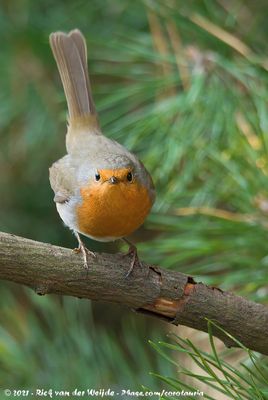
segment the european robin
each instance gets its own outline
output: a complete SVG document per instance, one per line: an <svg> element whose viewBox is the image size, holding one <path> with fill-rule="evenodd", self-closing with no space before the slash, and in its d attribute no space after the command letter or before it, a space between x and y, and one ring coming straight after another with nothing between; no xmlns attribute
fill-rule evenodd
<svg viewBox="0 0 268 400"><path fill-rule="evenodd" d="M88 254L96 255L86 248L79 235L82 234L95 240L104 242L123 239L130 245L128 254L133 255L128 275L132 272L135 263L139 263L136 247L125 238L137 229L144 221L152 206L155 196L154 186L150 174L136 156L120 144L104 136L99 125L91 90L87 66L87 49L84 37L80 31L76 29L68 33L57 32L50 34L50 45L59 71L67 101L68 109L68 119L66 141L67 154L53 164L49 170L50 176L50 183L55 195L54 200L59 214L64 223L72 230L78 239L79 245L78 251L82 251L85 266L88 267Z"/></svg>

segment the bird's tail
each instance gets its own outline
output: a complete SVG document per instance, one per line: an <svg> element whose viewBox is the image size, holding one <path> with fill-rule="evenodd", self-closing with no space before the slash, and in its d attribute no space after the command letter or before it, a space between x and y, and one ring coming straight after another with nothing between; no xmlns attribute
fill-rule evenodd
<svg viewBox="0 0 268 400"><path fill-rule="evenodd" d="M87 49L84 37L80 31L76 29L67 34L60 32L51 33L50 38L50 44L59 72L62 82L67 101L69 116L69 123L71 128L78 126L92 128L98 130L98 122L97 115L91 92L90 84L87 65Z"/></svg>

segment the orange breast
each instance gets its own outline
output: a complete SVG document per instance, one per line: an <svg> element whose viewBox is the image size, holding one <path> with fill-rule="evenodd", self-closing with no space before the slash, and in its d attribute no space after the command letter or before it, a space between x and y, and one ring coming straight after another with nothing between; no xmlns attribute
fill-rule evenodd
<svg viewBox="0 0 268 400"><path fill-rule="evenodd" d="M120 238L129 235L139 227L143 223L145 218L151 209L152 203L147 189L135 181L130 184L125 182L119 182L113 185L107 182L100 184L97 182L92 183L90 186L84 187L80 190L82 198L82 204L77 207L77 215L79 231L84 234L100 240L104 240L110 238Z"/></svg>

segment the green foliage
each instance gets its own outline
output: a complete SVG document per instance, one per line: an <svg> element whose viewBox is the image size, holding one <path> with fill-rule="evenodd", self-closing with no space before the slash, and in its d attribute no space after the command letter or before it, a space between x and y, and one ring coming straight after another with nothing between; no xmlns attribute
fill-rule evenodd
<svg viewBox="0 0 268 400"><path fill-rule="evenodd" d="M170 386L175 391L187 391L195 392L197 386L185 383L184 376L193 378L193 383L200 382L206 384L206 388L213 388L216 395L224 395L226 399L245 400L266 400L268 397L268 358L259 355L246 348L232 336L215 324L209 321L208 327L210 346L210 352L205 351L197 347L191 340L182 338L173 333L172 338L175 343L159 342L157 344L150 342L153 347L160 355L178 368L177 378L151 373L155 376L159 378ZM234 354L234 350L225 351L224 354L219 354L216 348L213 337L213 328L221 329L227 335L235 341L245 351L244 361L240 362L239 366L235 367L230 363L224 360L230 351ZM201 372L195 372L184 366L181 360L180 354L192 359ZM212 397L204 391L203 398L212 400L218 397Z"/></svg>
<svg viewBox="0 0 268 400"><path fill-rule="evenodd" d="M130 389L139 388L141 383L159 389L159 385L154 377L150 377L147 371L156 368L164 373L168 370L172 375L172 366L161 363L152 351L144 351L144 342L152 337L156 340L160 333L149 328L155 326L140 317L140 321L129 318L124 310L109 316L114 309L107 307L97 307L93 311L89 301L65 297L61 298L40 297L28 290L18 293L20 300L19 304L10 287L1 289L1 298L6 300L1 306L0 329L0 388L23 388L27 389L48 388L68 390L94 388L109 388L119 391L123 388Z"/></svg>
<svg viewBox="0 0 268 400"><path fill-rule="evenodd" d="M1 197L0 218L2 230L39 240L72 247L76 244L73 236L61 223L55 209L48 180L48 166L65 153L64 143L66 104L56 68L48 43L50 31L80 28L86 36L89 48L89 66L94 96L104 133L136 152L152 174L157 189L157 201L144 227L135 236L141 257L148 261L196 275L205 282L235 291L257 301L268 302L267 206L268 202L267 155L268 142L267 91L267 27L265 2L240 1L176 0L171 1L153 0L91 0L65 1L3 0L0 6L0 32L2 40L0 55L0 177ZM73 299L39 298L28 292L5 284L1 290L0 379L7 384L18 383L25 387L40 384L54 386L67 383L105 385L136 386L142 384L159 389L159 384L147 375L152 368L160 374L174 376L169 364L159 360L144 344L145 340L163 337L164 328L112 308L93 306L93 318L89 303ZM115 246L89 242L89 248L116 252Z"/></svg>

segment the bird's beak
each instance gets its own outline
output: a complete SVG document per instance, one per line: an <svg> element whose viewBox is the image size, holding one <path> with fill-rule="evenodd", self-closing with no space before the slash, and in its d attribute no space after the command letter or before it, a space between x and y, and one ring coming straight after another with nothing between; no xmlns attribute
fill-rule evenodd
<svg viewBox="0 0 268 400"><path fill-rule="evenodd" d="M109 180L109 181L111 184L115 184L118 183L118 179L116 177L112 176Z"/></svg>

